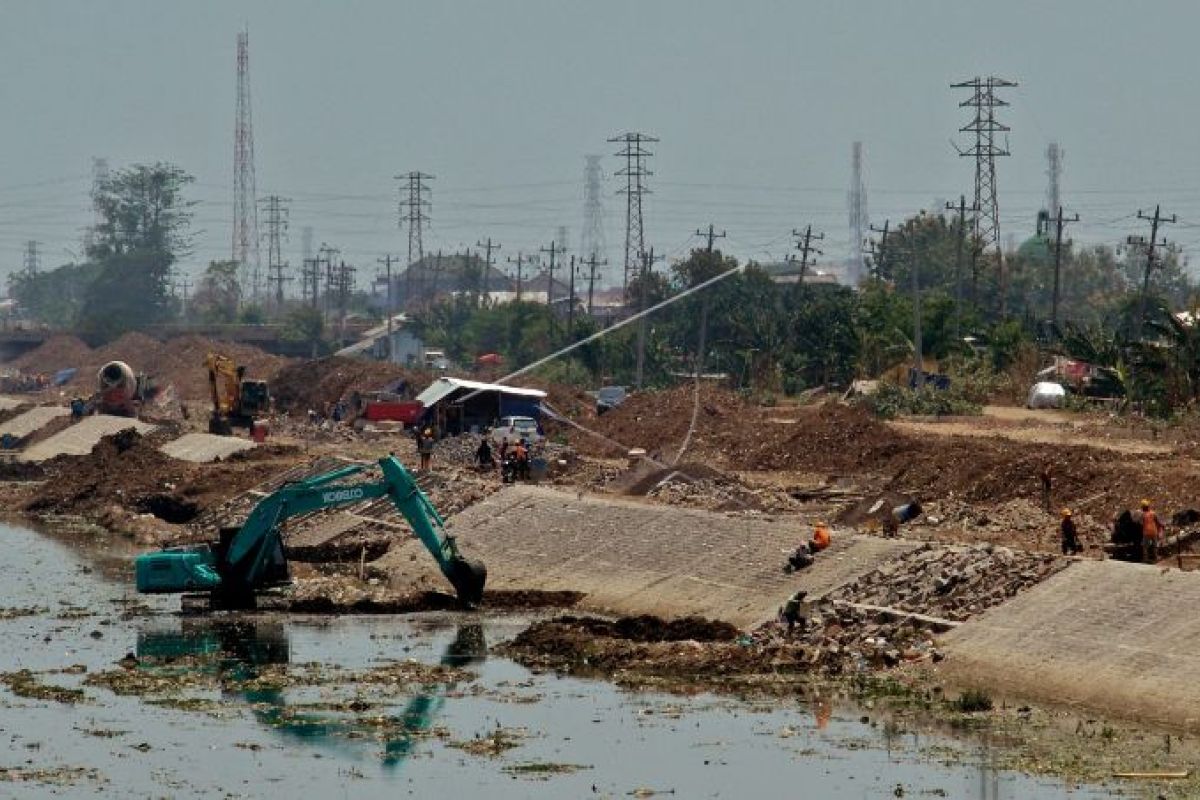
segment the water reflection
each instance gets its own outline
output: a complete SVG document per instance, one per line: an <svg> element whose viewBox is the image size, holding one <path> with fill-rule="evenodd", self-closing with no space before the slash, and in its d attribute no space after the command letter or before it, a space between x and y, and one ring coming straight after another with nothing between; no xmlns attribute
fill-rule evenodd
<svg viewBox="0 0 1200 800"><path fill-rule="evenodd" d="M360 749L356 741L383 741L382 764L397 768L409 756L418 741L430 730L446 699L444 686L422 685L397 715L371 716L368 722L351 714L370 708L368 703L346 702L334 711L312 711L304 703L290 702L285 690L272 683L269 668L290 664L291 649L287 627L279 621L247 619L228 620L181 618L172 628L146 627L137 633L138 669L148 673L167 672L178 675L180 670L215 676L225 698L234 697L244 701L260 723L287 738L334 750ZM462 624L444 650L440 662L444 666L464 667L485 662L488 648L481 624Z"/></svg>

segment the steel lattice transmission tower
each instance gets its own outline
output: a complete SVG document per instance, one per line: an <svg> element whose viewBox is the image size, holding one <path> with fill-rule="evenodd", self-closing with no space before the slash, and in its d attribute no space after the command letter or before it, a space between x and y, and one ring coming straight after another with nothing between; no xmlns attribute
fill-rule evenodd
<svg viewBox="0 0 1200 800"><path fill-rule="evenodd" d="M232 258L239 266L239 277L244 287L250 285L250 296L257 300L260 293L260 275L253 131L252 122L248 56L248 30L237 34L237 84L234 155L234 190Z"/></svg>
<svg viewBox="0 0 1200 800"><path fill-rule="evenodd" d="M287 230L289 225L287 204L290 200L273 194L263 199L266 215L266 231L264 235L267 241L268 251L266 280L272 297L276 307L282 307L284 295L283 286L290 278L284 275L289 263L283 259L282 244L287 238Z"/></svg>
<svg viewBox="0 0 1200 800"><path fill-rule="evenodd" d="M627 203L623 282L623 288L628 289L631 269L641 271L645 252L642 200L644 195L650 193L644 183L644 179L654 174L644 166L644 160L654 154L641 146L646 143L657 143L659 139L637 132L628 132L609 139L609 143L619 143L625 146L614 155L625 159L625 166L616 174L626 178L626 186L617 193L626 195Z"/></svg>
<svg viewBox="0 0 1200 800"><path fill-rule="evenodd" d="M851 185L848 195L849 227L849 247L847 263L847 283L851 286L857 286L862 278L864 270L863 246L866 236L869 223L867 211L867 198L862 172L862 143L856 140L852 145L852 172Z"/></svg>
<svg viewBox="0 0 1200 800"><path fill-rule="evenodd" d="M1047 193L1047 208L1051 216L1056 215L1061 205L1061 199L1060 184L1063 167L1063 160L1064 152L1058 142L1050 142L1046 149L1048 186Z"/></svg>
<svg viewBox="0 0 1200 800"><path fill-rule="evenodd" d="M96 243L96 230L104 221L99 209L97 201L102 189L109 179L110 171L107 159L100 157L92 157L92 185L90 195L93 207L93 222L85 231L83 244L85 253L89 255Z"/></svg>
<svg viewBox="0 0 1200 800"><path fill-rule="evenodd" d="M431 199L431 189L425 182L434 179L433 175L415 171L393 177L402 182L399 187L398 216L398 228L408 227L408 257L407 266L410 267L424 258L423 243L423 232L425 224L430 221Z"/></svg>
<svg viewBox="0 0 1200 800"><path fill-rule="evenodd" d="M26 242L23 263L23 268L26 275L33 276L38 274L40 270L41 258L39 248L42 243L34 240L29 240Z"/></svg>
<svg viewBox="0 0 1200 800"><path fill-rule="evenodd" d="M979 210L974 219L979 252L986 252L989 247L995 247L999 276L999 301L1001 317L1007 313L1007 279L1000 244L999 212L996 188L996 158L1010 155L1006 137L1002 147L996 140L996 134L1009 132L1011 128L996 121L994 109L1010 105L998 96L995 90L1017 86L1016 82L993 76L977 77L950 86L972 90L972 96L958 105L974 109L974 118L970 123L960 128L960 132L974 134L974 144L966 149L959 149L960 156L974 158L975 164L974 206Z"/></svg>
<svg viewBox="0 0 1200 800"><path fill-rule="evenodd" d="M975 162L975 205L981 211L976 216L976 233L984 250L989 246L999 246L999 212L996 194L996 179L995 158L1010 156L1006 140L1003 146L996 142L996 133L1009 133L1010 128L996 121L994 109L1010 105L995 94L997 89L1017 86L1016 82L991 76L952 84L952 88L971 88L972 96L958 105L974 109L974 118L970 123L960 128L960 132L974 134L974 144L966 149L959 149L960 156L973 158Z"/></svg>
<svg viewBox="0 0 1200 800"><path fill-rule="evenodd" d="M602 185L603 175L600 155L587 155L584 176L585 180L584 193L583 221L579 251L581 258L597 259L607 250L603 216Z"/></svg>

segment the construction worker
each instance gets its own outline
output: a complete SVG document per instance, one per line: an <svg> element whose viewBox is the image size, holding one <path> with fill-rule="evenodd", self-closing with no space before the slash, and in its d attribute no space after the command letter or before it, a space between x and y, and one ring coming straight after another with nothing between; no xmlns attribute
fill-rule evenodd
<svg viewBox="0 0 1200 800"><path fill-rule="evenodd" d="M517 478L521 480L528 480L530 476L529 465L529 451L527 441L523 438L518 440L514 450L516 461Z"/></svg>
<svg viewBox="0 0 1200 800"><path fill-rule="evenodd" d="M780 615L784 622L786 622L789 635L797 623L801 621L800 611L801 605L807 594L806 591L801 590L796 592L790 596L781 610Z"/></svg>
<svg viewBox="0 0 1200 800"><path fill-rule="evenodd" d="M1040 475L1043 507L1047 513L1051 512L1052 469L1051 462L1046 462L1041 470Z"/></svg>
<svg viewBox="0 0 1200 800"><path fill-rule="evenodd" d="M431 470L431 460L434 448L435 442L432 428L426 427L421 433L418 439L418 450L420 457L420 469L422 472Z"/></svg>
<svg viewBox="0 0 1200 800"><path fill-rule="evenodd" d="M1151 501L1144 498L1141 502L1141 516L1143 539L1143 559L1145 563L1152 564L1157 562L1158 550L1165 528L1151 507Z"/></svg>
<svg viewBox="0 0 1200 800"><path fill-rule="evenodd" d="M817 522L814 529L814 533L811 542L811 547L813 552L819 552L829 547L831 540L831 535L828 527L825 522Z"/></svg>
<svg viewBox="0 0 1200 800"><path fill-rule="evenodd" d="M476 452L476 461L478 466L481 471L489 471L495 467L493 455L487 434L482 437Z"/></svg>
<svg viewBox="0 0 1200 800"><path fill-rule="evenodd" d="M1072 555L1081 553L1083 548L1078 538L1077 529L1073 519L1072 512L1069 508L1063 508L1061 514L1062 520L1060 525L1061 535L1061 545L1063 555Z"/></svg>

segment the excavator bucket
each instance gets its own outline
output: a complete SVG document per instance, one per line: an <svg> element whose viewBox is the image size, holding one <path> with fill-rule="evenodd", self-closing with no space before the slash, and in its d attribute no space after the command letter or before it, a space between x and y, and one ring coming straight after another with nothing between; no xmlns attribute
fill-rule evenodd
<svg viewBox="0 0 1200 800"><path fill-rule="evenodd" d="M445 575L455 589L459 600L464 604L474 606L481 602L487 577L487 571L485 565L478 561L473 561L458 556L446 563Z"/></svg>

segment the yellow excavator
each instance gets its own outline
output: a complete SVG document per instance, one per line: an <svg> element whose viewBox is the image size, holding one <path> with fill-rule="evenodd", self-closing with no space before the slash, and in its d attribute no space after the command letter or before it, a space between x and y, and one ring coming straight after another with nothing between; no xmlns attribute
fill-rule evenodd
<svg viewBox="0 0 1200 800"><path fill-rule="evenodd" d="M231 435L234 427L251 428L255 420L269 411L270 397L267 381L245 379L245 367L237 365L231 358L219 353L209 353L204 361L208 373L213 407L209 423L209 432L220 435Z"/></svg>

